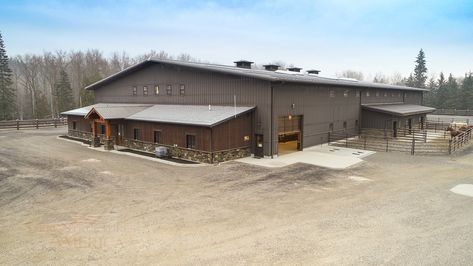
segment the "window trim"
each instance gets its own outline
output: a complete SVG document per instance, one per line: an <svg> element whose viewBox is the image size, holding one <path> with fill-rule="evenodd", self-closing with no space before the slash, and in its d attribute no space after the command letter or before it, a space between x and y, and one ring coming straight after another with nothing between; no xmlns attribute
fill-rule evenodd
<svg viewBox="0 0 473 266"><path fill-rule="evenodd" d="M141 128L133 128L133 140L136 140L141 141L142 133L141 135L142 131ZM139 135L138 137L137 139L137 135ZM138 132L139 134L136 133Z"/></svg>
<svg viewBox="0 0 473 266"><path fill-rule="evenodd" d="M197 145L197 141L196 134L188 133L186 133L186 147L187 149L191 149L195 150ZM193 137L193 147L189 147L189 141L188 137Z"/></svg>
<svg viewBox="0 0 473 266"><path fill-rule="evenodd" d="M162 141L162 130L160 129L154 129L153 132L153 142L156 144L160 144L164 143ZM157 140L159 140L157 143L156 138L156 132L159 132L159 139Z"/></svg>
<svg viewBox="0 0 473 266"><path fill-rule="evenodd" d="M336 97L336 93L335 90L330 90L329 93L329 98L335 98Z"/></svg>
<svg viewBox="0 0 473 266"><path fill-rule="evenodd" d="M172 84L166 84L166 95L172 95Z"/></svg>
<svg viewBox="0 0 473 266"><path fill-rule="evenodd" d="M343 95L345 96L343 97L348 97L349 95L349 90L345 90Z"/></svg>
<svg viewBox="0 0 473 266"><path fill-rule="evenodd" d="M132 94L133 96L137 96L137 86L132 86Z"/></svg>
<svg viewBox="0 0 473 266"><path fill-rule="evenodd" d="M143 94L144 96L148 96L148 86L143 86Z"/></svg>
<svg viewBox="0 0 473 266"><path fill-rule="evenodd" d="M156 84L154 87L154 95L160 95L160 88L159 84Z"/></svg>

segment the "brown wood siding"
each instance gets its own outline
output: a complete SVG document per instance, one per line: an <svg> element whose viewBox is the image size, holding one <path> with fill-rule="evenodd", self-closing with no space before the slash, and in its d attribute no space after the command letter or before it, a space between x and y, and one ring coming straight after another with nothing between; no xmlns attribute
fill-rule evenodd
<svg viewBox="0 0 473 266"><path fill-rule="evenodd" d="M141 130L141 140L147 142L154 142L154 131L161 131L162 144L169 145L175 145L186 148L186 135L196 135L196 150L210 151L210 129L206 127L161 123L146 122L125 120L124 124L125 126L125 138L133 139L134 129L137 128Z"/></svg>
<svg viewBox="0 0 473 266"><path fill-rule="evenodd" d="M231 120L216 126L212 130L212 141L213 151L217 151L243 147L250 146L252 142L253 136L251 136L252 130L252 113L248 113ZM247 141L243 140L247 135L250 139Z"/></svg>
<svg viewBox="0 0 473 266"><path fill-rule="evenodd" d="M76 124L76 130L86 132L91 132L91 122L83 117L83 116L68 115L67 117L68 123L68 129L72 130L73 128L73 123L75 120Z"/></svg>
<svg viewBox="0 0 473 266"><path fill-rule="evenodd" d="M236 97L236 104L240 106L257 106L254 116L253 123L254 133L264 134L266 136L264 146L265 154L269 155L269 143L270 100L270 82L251 78L199 70L189 68L173 66L161 64L154 64L110 83L102 87L95 90L95 103L138 103L171 104L222 105L234 105L234 94ZM166 94L166 84L171 84L173 87L173 95L170 96ZM179 84L185 84L185 96L179 95ZM154 84L160 85L160 95L154 95ZM137 86L138 96L132 96L132 86ZM148 86L148 96L143 96L143 86Z"/></svg>

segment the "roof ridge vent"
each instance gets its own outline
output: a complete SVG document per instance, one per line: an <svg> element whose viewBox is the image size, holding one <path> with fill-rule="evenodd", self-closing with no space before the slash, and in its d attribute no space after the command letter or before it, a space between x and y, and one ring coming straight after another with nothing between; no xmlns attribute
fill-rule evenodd
<svg viewBox="0 0 473 266"><path fill-rule="evenodd" d="M237 65L235 66L241 68L251 69L251 65L255 62L244 60L237 60L239 61L235 61L233 62Z"/></svg>

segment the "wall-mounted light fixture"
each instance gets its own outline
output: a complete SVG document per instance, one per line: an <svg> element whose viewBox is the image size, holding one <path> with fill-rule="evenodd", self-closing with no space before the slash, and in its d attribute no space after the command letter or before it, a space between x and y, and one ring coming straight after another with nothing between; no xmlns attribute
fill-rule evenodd
<svg viewBox="0 0 473 266"><path fill-rule="evenodd" d="M293 104L295 103L291 104L291 107L294 111L295 107L295 104Z"/></svg>
<svg viewBox="0 0 473 266"><path fill-rule="evenodd" d="M289 115L288 118L288 120L291 120L292 119L292 115Z"/></svg>

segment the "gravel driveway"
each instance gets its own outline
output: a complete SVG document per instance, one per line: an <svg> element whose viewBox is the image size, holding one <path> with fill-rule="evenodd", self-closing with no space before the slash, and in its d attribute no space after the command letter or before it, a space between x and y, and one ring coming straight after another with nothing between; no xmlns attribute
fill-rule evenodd
<svg viewBox="0 0 473 266"><path fill-rule="evenodd" d="M424 157L393 153L379 153L365 158L366 162L344 170L332 170L304 164L297 164L281 168L266 168L233 162L212 166L192 167L178 167L120 154L95 151L79 144L57 139L66 129L50 129L0 132L0 264L60 265L110 264L115 265L155 264L204 265L211 264L241 265L245 264L372 265L465 265L473 262L473 198L453 193L449 190L459 184L473 184L473 156L470 148L453 157Z"/></svg>

